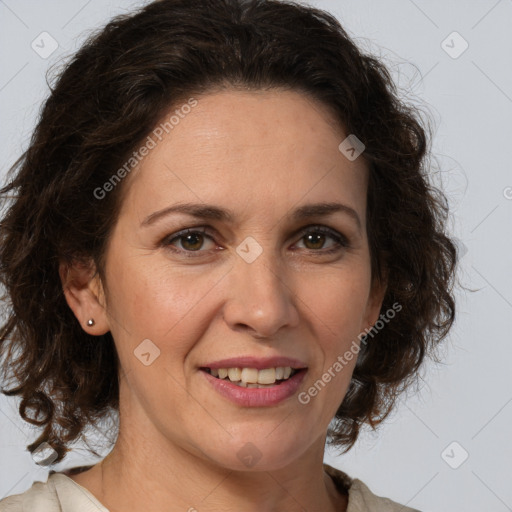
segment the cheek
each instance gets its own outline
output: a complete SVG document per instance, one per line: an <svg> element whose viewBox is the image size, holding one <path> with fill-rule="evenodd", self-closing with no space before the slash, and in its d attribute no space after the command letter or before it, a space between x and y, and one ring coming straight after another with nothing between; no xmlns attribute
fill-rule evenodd
<svg viewBox="0 0 512 512"><path fill-rule="evenodd" d="M309 282L303 286L304 293L303 300L319 320L326 332L339 338L341 333L343 338L359 333L362 326L362 320L365 314L370 286L369 276L363 268L359 269L354 268L349 272L330 273L322 278L315 279L314 282Z"/></svg>
<svg viewBox="0 0 512 512"><path fill-rule="evenodd" d="M218 276L214 273L206 274L202 271L184 273L179 267L171 265L164 259L156 258L152 260L134 257L116 261L116 265L111 267L109 276L109 311L114 319L112 334L120 346L132 351L143 339L150 339L163 353L171 351L177 361L180 354L188 351L193 340L197 340L207 327L212 315L215 311L211 303L212 292L222 275Z"/></svg>

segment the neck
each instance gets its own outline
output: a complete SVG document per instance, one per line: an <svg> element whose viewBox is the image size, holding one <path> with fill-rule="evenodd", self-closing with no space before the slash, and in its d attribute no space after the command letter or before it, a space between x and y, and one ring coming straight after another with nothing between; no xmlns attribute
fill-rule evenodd
<svg viewBox="0 0 512 512"><path fill-rule="evenodd" d="M110 512L133 512L143 510L155 512L211 512L221 510L243 510L247 512L262 512L321 510L327 512L345 512L348 499L337 490L331 478L323 469L323 461L326 434L321 435L295 457L297 450L291 450L288 443L288 455L284 454L282 461L263 456L254 466L241 468L238 459L233 463L220 464L217 458L207 455L191 441L186 425L170 433L150 419L145 410L129 393L124 393L122 388L120 396L120 414L119 435L112 451L101 463L82 475L76 475L75 481L89 489ZM220 442L206 426L199 425L212 444ZM228 443L225 448L218 448L216 453L228 455L229 447ZM269 441L266 446L275 451L280 445ZM294 428L294 436L301 429Z"/></svg>
<svg viewBox="0 0 512 512"><path fill-rule="evenodd" d="M338 492L331 478L323 470L324 439L320 439L307 451L290 465L273 471L234 471L217 465L167 442L164 446L150 443L145 435L133 436L120 434L115 447L99 466L99 486L96 490L97 497L111 512L149 510L156 512L192 511L211 512L221 510L243 510L247 512L259 512L319 510L331 512L341 512L346 510L347 498Z"/></svg>

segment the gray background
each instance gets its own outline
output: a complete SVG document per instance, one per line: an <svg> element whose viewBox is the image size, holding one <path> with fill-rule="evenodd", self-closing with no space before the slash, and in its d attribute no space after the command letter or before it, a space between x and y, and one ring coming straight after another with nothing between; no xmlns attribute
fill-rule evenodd
<svg viewBox="0 0 512 512"><path fill-rule="evenodd" d="M437 183L442 183L450 199L452 211L451 228L465 254L461 263L460 282L475 292L458 291L458 320L443 350L444 364L426 366L420 390L405 399L378 433L364 433L352 451L340 457L328 450L326 461L363 480L374 492L425 511L512 511L512 451L509 432L512 416L511 356L512 276L510 269L512 205L512 176L509 159L511 141L512 93L512 1L447 1L396 0L383 2L364 0L320 0L309 3L332 12L364 49L375 52L387 61L397 81L412 101L427 102L436 124L433 151L438 156L432 171ZM80 0L56 1L0 0L0 111L1 177L28 143L40 105L48 92L44 76L49 66L75 51L86 35L113 16L143 3L118 0ZM36 480L46 480L47 470L36 466L24 446L35 437L35 431L18 417L16 400L0 396L0 497L25 491ZM33 40L42 47L39 35L46 30L59 45L50 58L43 58L30 47ZM55 470L87 462L95 462L79 448ZM467 41L468 48L460 54ZM47 38L45 48L51 48Z"/></svg>

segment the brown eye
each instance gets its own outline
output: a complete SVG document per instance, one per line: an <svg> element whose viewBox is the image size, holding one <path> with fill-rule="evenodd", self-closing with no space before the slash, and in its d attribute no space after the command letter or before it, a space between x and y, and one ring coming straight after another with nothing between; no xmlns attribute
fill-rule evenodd
<svg viewBox="0 0 512 512"><path fill-rule="evenodd" d="M305 231L303 231L301 239L308 250L315 252L328 253L338 251L349 246L348 240L340 233L327 227L319 226L317 227L309 228ZM329 238L335 242L332 246L324 249L324 245Z"/></svg>
<svg viewBox="0 0 512 512"><path fill-rule="evenodd" d="M321 249L325 242L326 236L322 234L309 234L304 236L303 239L306 240L305 245L306 245L308 249ZM310 245L308 247L308 244L312 244Z"/></svg>
<svg viewBox="0 0 512 512"><path fill-rule="evenodd" d="M213 236L206 233L207 228L197 229L190 228L177 233L165 239L162 244L175 252L180 253L185 256L199 256L211 249L215 249L216 245ZM349 243L346 237L333 229L322 226L312 226L302 231L300 240L305 244L305 249L312 252L320 255L338 252L344 248L349 247ZM329 239L335 242L326 248L323 248ZM207 241L212 242L212 247L203 247Z"/></svg>
<svg viewBox="0 0 512 512"><path fill-rule="evenodd" d="M200 249L203 244L204 238L203 234L195 233L191 233L180 237L182 246L184 249L194 251Z"/></svg>
<svg viewBox="0 0 512 512"><path fill-rule="evenodd" d="M201 251L207 239L213 242L213 238L209 235L206 234L205 230L189 229L178 233L167 239L164 243L165 246L175 246L178 252L187 253L200 253L206 251ZM176 243L180 243L181 247L176 245Z"/></svg>

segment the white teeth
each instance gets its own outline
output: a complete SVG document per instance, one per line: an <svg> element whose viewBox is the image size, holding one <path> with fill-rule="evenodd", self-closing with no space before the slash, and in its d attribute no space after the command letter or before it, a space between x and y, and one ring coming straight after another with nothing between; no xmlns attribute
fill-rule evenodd
<svg viewBox="0 0 512 512"><path fill-rule="evenodd" d="M258 378L257 382L260 384L271 384L275 383L276 377L276 372L274 368L267 368L269 369L264 369L259 371L258 374Z"/></svg>
<svg viewBox="0 0 512 512"><path fill-rule="evenodd" d="M258 370L254 368L243 368L241 372L241 376L239 380L241 380L248 383L258 383Z"/></svg>
<svg viewBox="0 0 512 512"><path fill-rule="evenodd" d="M231 381L233 381L233 382L242 380L241 377L241 369L239 368L229 368L228 371L228 376Z"/></svg>
<svg viewBox="0 0 512 512"><path fill-rule="evenodd" d="M293 370L291 367L284 367L268 368L260 370L253 368L236 368L228 368L210 369L210 373L215 377L222 379L228 378L231 382L236 383L243 387L248 387L252 388L257 387L270 387L275 384L276 380L284 380L289 379Z"/></svg>
<svg viewBox="0 0 512 512"><path fill-rule="evenodd" d="M259 389L264 388L269 388L274 386L271 384L261 384L249 383L242 387L253 388L257 388ZM242 382L238 382L234 384L241 385L242 383Z"/></svg>

